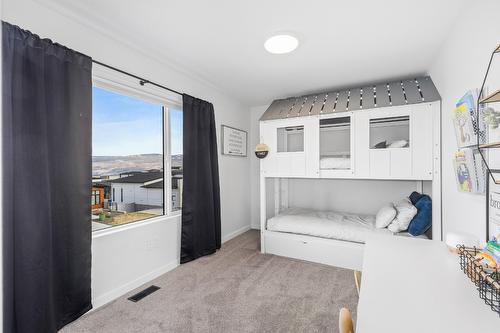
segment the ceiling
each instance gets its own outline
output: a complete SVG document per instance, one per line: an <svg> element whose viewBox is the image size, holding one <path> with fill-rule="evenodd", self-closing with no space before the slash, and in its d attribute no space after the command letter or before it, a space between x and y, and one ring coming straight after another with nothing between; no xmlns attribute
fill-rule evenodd
<svg viewBox="0 0 500 333"><path fill-rule="evenodd" d="M250 106L266 104L277 98L351 86L416 75L425 74L457 17L462 0L381 0L377 1L315 0L213 0L209 1L179 0L150 0L146 1L100 0L72 1L52 0L67 10L75 12L116 36L148 51L211 83L243 103ZM283 55L273 55L266 52L263 47L264 39L278 32L290 32L299 37L300 45L295 52Z"/></svg>

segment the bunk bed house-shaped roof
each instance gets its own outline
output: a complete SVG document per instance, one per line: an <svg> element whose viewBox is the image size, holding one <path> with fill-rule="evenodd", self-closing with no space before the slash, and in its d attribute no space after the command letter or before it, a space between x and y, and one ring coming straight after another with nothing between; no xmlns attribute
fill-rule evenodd
<svg viewBox="0 0 500 333"><path fill-rule="evenodd" d="M440 100L440 96L430 77L422 77L379 84L358 88L354 88L324 93L318 93L305 96L274 100L260 119L261 121L306 116L352 111L357 111L365 109L415 104Z"/></svg>

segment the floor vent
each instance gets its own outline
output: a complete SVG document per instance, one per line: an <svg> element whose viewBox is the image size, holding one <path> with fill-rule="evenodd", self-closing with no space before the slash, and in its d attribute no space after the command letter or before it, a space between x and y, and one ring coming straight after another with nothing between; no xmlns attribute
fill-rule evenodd
<svg viewBox="0 0 500 333"><path fill-rule="evenodd" d="M151 286L136 294L127 299L133 302L137 302L156 291L160 289L160 287L152 285L153 286Z"/></svg>

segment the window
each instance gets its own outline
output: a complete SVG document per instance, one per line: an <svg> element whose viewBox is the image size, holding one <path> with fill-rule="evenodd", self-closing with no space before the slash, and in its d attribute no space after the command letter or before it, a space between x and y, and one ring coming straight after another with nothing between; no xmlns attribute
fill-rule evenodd
<svg viewBox="0 0 500 333"><path fill-rule="evenodd" d="M98 190L93 190L92 192L91 203L93 206L96 205L100 205L100 191Z"/></svg>
<svg viewBox="0 0 500 333"><path fill-rule="evenodd" d="M351 167L350 153L351 149L351 117L336 117L338 118L320 119L320 169L350 169Z"/></svg>
<svg viewBox="0 0 500 333"><path fill-rule="evenodd" d="M300 152L304 151L304 126L293 126L289 127L277 128L277 152Z"/></svg>
<svg viewBox="0 0 500 333"><path fill-rule="evenodd" d="M370 120L370 148L373 149L396 148L406 148L410 146L410 132L409 128L410 116L397 116L399 117L375 118Z"/></svg>
<svg viewBox="0 0 500 333"><path fill-rule="evenodd" d="M93 184L101 189L102 193L93 189L91 193L92 213L92 226L94 231L139 221L167 214L181 208L182 180L182 110L138 90L129 92L128 87L114 86L103 88L94 86L93 91L92 148L93 152L92 161ZM170 198L167 194L171 194L171 204L165 207L164 198ZM165 165L165 155L170 156L171 165ZM164 175L170 175L165 185L164 184ZM164 120L170 118L170 123Z"/></svg>

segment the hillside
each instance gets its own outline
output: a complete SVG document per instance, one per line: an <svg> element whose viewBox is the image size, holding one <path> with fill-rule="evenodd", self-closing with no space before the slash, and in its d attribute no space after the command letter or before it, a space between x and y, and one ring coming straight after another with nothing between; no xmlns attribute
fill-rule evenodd
<svg viewBox="0 0 500 333"><path fill-rule="evenodd" d="M143 154L139 155L117 156L92 156L92 172L93 176L113 175L117 175L124 172L139 171L145 171L153 169L163 169L162 154ZM172 155L172 166L182 166L183 155Z"/></svg>

